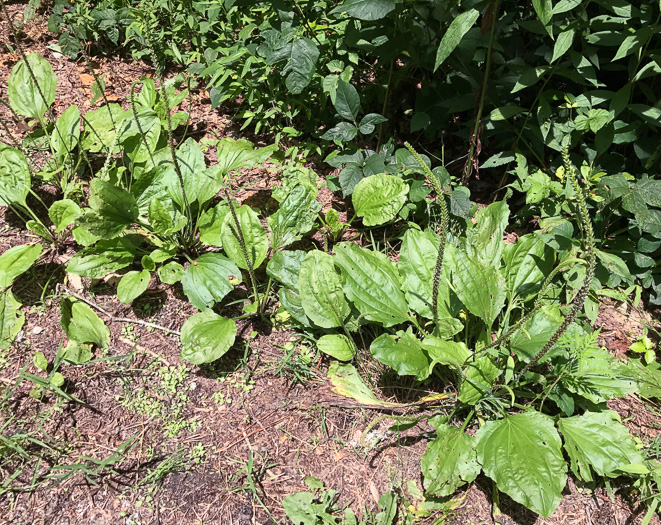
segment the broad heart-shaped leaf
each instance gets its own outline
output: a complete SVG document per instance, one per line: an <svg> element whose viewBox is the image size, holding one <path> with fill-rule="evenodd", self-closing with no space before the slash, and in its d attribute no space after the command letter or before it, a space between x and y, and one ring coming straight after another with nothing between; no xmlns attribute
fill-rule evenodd
<svg viewBox="0 0 661 525"><path fill-rule="evenodd" d="M17 149L0 142L0 205L7 206L17 204L26 207L26 199L29 193L31 185L31 178L29 168L26 160L23 154Z"/></svg>
<svg viewBox="0 0 661 525"><path fill-rule="evenodd" d="M336 255L335 264L340 268L344 282L344 289L347 296L356 306L366 319L381 323L385 326L390 326L404 322L409 319L408 308L405 297L401 289L401 280L397 268L385 254L361 248L353 243L341 243L336 246Z"/></svg>
<svg viewBox="0 0 661 525"><path fill-rule="evenodd" d="M104 349L108 348L110 341L110 332L108 328L93 310L87 305L81 301L64 298L60 304L61 316L60 325L69 339L80 344L88 343L97 345L100 349Z"/></svg>
<svg viewBox="0 0 661 525"><path fill-rule="evenodd" d="M364 116L361 120L359 124L358 128L361 134L367 135L373 133L376 128L376 126L389 120L379 114L371 113Z"/></svg>
<svg viewBox="0 0 661 525"><path fill-rule="evenodd" d="M395 9L396 4L395 0L347 0L339 6L333 9L332 13L345 12L351 17L367 21L374 21L382 18Z"/></svg>
<svg viewBox="0 0 661 525"><path fill-rule="evenodd" d="M340 361L349 361L353 359L354 355L354 346L345 335L339 334L329 334L321 337L317 342L317 347L323 352Z"/></svg>
<svg viewBox="0 0 661 525"><path fill-rule="evenodd" d="M567 465L562 454L560 437L554 427L552 418L537 412L528 412L505 417L501 420L487 422L477 433L477 455L484 472L497 483L498 489L506 493L514 500L546 518L550 516L560 503L561 495L567 480Z"/></svg>
<svg viewBox="0 0 661 525"><path fill-rule="evenodd" d="M489 356L484 356L468 364L468 368L461 384L458 399L463 403L470 405L474 405L487 394L491 391L494 382L498 375L499 371Z"/></svg>
<svg viewBox="0 0 661 525"><path fill-rule="evenodd" d="M386 223L396 215L404 204L410 187L399 177L385 174L377 174L363 179L354 188L352 199L356 215L363 218L364 226L374 226Z"/></svg>
<svg viewBox="0 0 661 525"><path fill-rule="evenodd" d="M139 212L135 197L125 190L106 181L94 179L90 185L90 196L89 201L91 208L80 220L80 224L94 234L105 239L112 239L122 233L126 228L137 220Z"/></svg>
<svg viewBox="0 0 661 525"><path fill-rule="evenodd" d="M298 281L301 265L306 256L306 252L301 250L293 251L284 250L275 253L267 265L266 270L268 275L289 289L298 292Z"/></svg>
<svg viewBox="0 0 661 525"><path fill-rule="evenodd" d="M126 238L120 238L107 241L100 241L95 245L80 252L70 259L67 266L67 272L85 277L94 278L102 278L106 275L129 266L134 260L136 249Z"/></svg>
<svg viewBox="0 0 661 525"><path fill-rule="evenodd" d="M155 149L161 134L161 121L156 112L150 109L140 109L137 114L126 119L121 124L119 141L123 146L126 154L133 163L141 163L150 161L150 155ZM139 125L144 133L144 139L141 135Z"/></svg>
<svg viewBox="0 0 661 525"><path fill-rule="evenodd" d="M295 39L267 57L267 62L270 66L286 60L286 64L282 70L282 76L286 75L285 84L291 94L300 94L309 84L312 79L316 69L316 64L319 57L319 50L316 44L310 39L305 37Z"/></svg>
<svg viewBox="0 0 661 525"><path fill-rule="evenodd" d="M21 116L40 119L55 100L57 78L48 62L37 53L30 53L26 58L37 82L36 85L24 60L19 61L13 68L7 83L7 93L11 107Z"/></svg>
<svg viewBox="0 0 661 525"><path fill-rule="evenodd" d="M48 212L49 217L55 226L56 228L56 233L60 233L70 225L81 213L79 206L73 201L69 199L63 199L53 203L49 209Z"/></svg>
<svg viewBox="0 0 661 525"><path fill-rule="evenodd" d="M348 142L354 139L357 135L358 131L355 125L349 122L340 122L332 128L328 130L320 137L322 140L335 141L342 143Z"/></svg>
<svg viewBox="0 0 661 525"><path fill-rule="evenodd" d="M372 357L396 370L399 375L412 375L421 381L427 378L430 373L429 360L426 354L423 350L421 342L414 335L401 331L397 331L397 337L387 334L383 334L372 342L370 349L370 353Z"/></svg>
<svg viewBox="0 0 661 525"><path fill-rule="evenodd" d="M588 412L582 415L569 418L559 418L558 427L564 438L566 450L570 458L572 471L581 479L587 482L593 481L592 470L601 476L618 477L617 469L632 464L643 464L645 459L637 447L627 428L621 423L617 414L611 411L602 412Z"/></svg>
<svg viewBox="0 0 661 525"><path fill-rule="evenodd" d="M353 85L348 82L341 80L338 83L335 103L334 106L339 115L348 121L355 122L356 119L361 109L360 98L356 89Z"/></svg>
<svg viewBox="0 0 661 525"><path fill-rule="evenodd" d="M77 145L80 137L80 114L77 105L71 105L64 111L57 121L55 128L52 133L51 141L56 152L60 158L64 158L68 155L72 153L74 149Z"/></svg>
<svg viewBox="0 0 661 525"><path fill-rule="evenodd" d="M305 314L317 325L323 328L332 328L341 326L345 318L350 314L350 309L343 292L340 277L335 269L332 256L315 249L307 254L301 265L298 280L298 289Z"/></svg>
<svg viewBox="0 0 661 525"><path fill-rule="evenodd" d="M427 319L432 319L432 299L433 277L440 241L440 237L435 233L409 229L405 234L400 251L399 268L403 281L403 289L406 294L406 298L411 309ZM448 284L456 253L454 245L446 243L444 254L444 265L439 285L438 300L438 317L443 320L450 319L457 322L449 325L459 329L452 333L442 332L443 337L451 337L460 331L463 325L456 317L459 312L459 305L456 299L451 303L450 296L450 289Z"/></svg>
<svg viewBox="0 0 661 525"><path fill-rule="evenodd" d="M477 461L477 455L475 449L477 442L476 438L465 433L459 428L450 426L446 424L442 424L437 427L436 438L429 443L421 459L421 466L424 479L424 488L428 494L438 497L444 497L451 496L459 486L474 481L481 469Z"/></svg>
<svg viewBox="0 0 661 525"><path fill-rule="evenodd" d="M182 327L180 340L183 347L180 358L197 365L213 362L221 357L229 350L234 343L237 330L234 320L224 318L212 312L202 312L189 317Z"/></svg>
<svg viewBox="0 0 661 525"><path fill-rule="evenodd" d="M462 13L453 19L445 34L443 36L437 51L434 67L435 72L458 45L464 36L476 21L479 16L479 12L475 9L471 9Z"/></svg>
<svg viewBox="0 0 661 525"><path fill-rule="evenodd" d="M301 185L296 185L281 204L277 212L270 216L268 220L268 225L272 232L272 245L274 251L286 246L299 239L313 228L316 222L318 214L321 209L322 204L316 200L316 193Z"/></svg>
<svg viewBox="0 0 661 525"><path fill-rule="evenodd" d="M129 304L146 290L149 284L151 276L149 270L143 270L141 271L131 271L124 275L119 282L117 288L117 296L121 303L125 304Z"/></svg>
<svg viewBox="0 0 661 525"><path fill-rule="evenodd" d="M506 295L506 282L497 269L486 265L469 256L465 256L458 253L455 259L455 266L453 274L453 283L456 294L469 311L483 320L489 328L492 324L504 306Z"/></svg>
<svg viewBox="0 0 661 525"><path fill-rule="evenodd" d="M19 309L21 305L10 291L0 294L0 350L4 350L9 348L13 342L23 326L25 321L25 316Z"/></svg>
<svg viewBox="0 0 661 525"><path fill-rule="evenodd" d="M249 260L252 264L253 268L258 268L264 260L267 254L269 246L268 238L256 212L250 206L244 205L235 210L238 221L241 226L241 232L237 231L232 213L226 215L221 228L221 237L223 249L231 260L238 266L243 269L249 269L240 244L239 235L242 233Z"/></svg>
<svg viewBox="0 0 661 525"><path fill-rule="evenodd" d="M241 274L239 268L231 261L222 255L215 253L208 253L201 256L186 268L181 280L184 292L193 306L202 311L212 308L215 303L219 302L234 288L233 284L241 283Z"/></svg>
<svg viewBox="0 0 661 525"><path fill-rule="evenodd" d="M540 236L532 234L521 237L514 243L505 245L503 252L503 260L505 264L503 272L511 298L519 294L524 301L532 298L539 289L545 277L552 269L554 258L553 252L546 244Z"/></svg>
<svg viewBox="0 0 661 525"><path fill-rule="evenodd" d="M176 262L172 261L160 267L159 267L157 272L160 280L164 283L172 285L178 282L182 279L184 272L184 267L180 264Z"/></svg>
<svg viewBox="0 0 661 525"><path fill-rule="evenodd" d="M514 353L523 361L528 361L534 357L544 346L562 323L563 318L557 305L545 305L513 336L510 342L510 350Z"/></svg>
<svg viewBox="0 0 661 525"><path fill-rule="evenodd" d="M0 257L0 291L10 286L14 279L29 269L40 256L42 249L42 244L35 245L22 245L11 248L3 253Z"/></svg>
<svg viewBox="0 0 661 525"><path fill-rule="evenodd" d="M508 224L510 211L505 199L491 204L477 214L476 217L477 221L475 225L466 232L466 252L470 255L475 257L480 261L488 265L497 266L504 248L503 238L503 234Z"/></svg>
<svg viewBox="0 0 661 525"><path fill-rule="evenodd" d="M222 241L221 234L223 221L229 212L229 208L225 203L221 203L208 210L201 215L197 222L198 229L200 234L200 242L208 246L213 246L222 247Z"/></svg>
<svg viewBox="0 0 661 525"><path fill-rule="evenodd" d="M255 149L253 143L244 139L224 138L216 142L217 154L218 175L222 177L231 172L243 168L250 168L267 160L278 148L276 144L269 146Z"/></svg>

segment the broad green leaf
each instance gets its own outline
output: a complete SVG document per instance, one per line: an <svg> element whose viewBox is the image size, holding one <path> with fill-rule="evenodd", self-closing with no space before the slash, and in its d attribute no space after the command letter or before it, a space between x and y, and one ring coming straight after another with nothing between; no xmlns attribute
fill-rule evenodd
<svg viewBox="0 0 661 525"><path fill-rule="evenodd" d="M484 264L469 256L456 255L455 266L453 274L453 286L458 297L471 313L481 318L490 328L505 304L507 284L496 268Z"/></svg>
<svg viewBox="0 0 661 525"><path fill-rule="evenodd" d="M557 305L544 305L512 338L510 344L510 350L515 354L523 361L528 361L535 357L548 341L562 323L563 318Z"/></svg>
<svg viewBox="0 0 661 525"><path fill-rule="evenodd" d="M315 198L316 193L301 185L296 185L281 204L277 212L270 216L268 220L268 225L272 232L272 243L274 251L286 246L299 239L313 229L322 206Z"/></svg>
<svg viewBox="0 0 661 525"><path fill-rule="evenodd" d="M122 109L119 104L110 104L100 108L86 112L83 117L84 123L84 129L81 142L81 146L86 151L94 153L104 150L114 152L119 148L115 144L116 130L120 128L124 120L129 117L131 113Z"/></svg>
<svg viewBox="0 0 661 525"><path fill-rule="evenodd" d="M491 266L497 266L504 247L503 234L508 225L510 211L506 201L502 200L491 204L479 212L476 216L476 224L466 232L466 250L469 255L476 257L480 261Z"/></svg>
<svg viewBox="0 0 661 525"><path fill-rule="evenodd" d="M348 142L354 139L357 135L358 131L355 125L349 122L340 122L332 128L327 131L320 137L322 140L335 141L342 143Z"/></svg>
<svg viewBox="0 0 661 525"><path fill-rule="evenodd" d="M180 264L176 262L172 261L158 268L157 272L160 279L163 283L172 285L178 282L182 279L184 272L184 267Z"/></svg>
<svg viewBox="0 0 661 525"><path fill-rule="evenodd" d="M460 386L458 399L463 403L471 405L475 404L487 394L491 391L494 382L498 375L499 371L489 356L484 356L475 361L471 361L468 365L467 371Z"/></svg>
<svg viewBox="0 0 661 525"><path fill-rule="evenodd" d="M436 233L409 229L405 234L400 251L399 268L407 301L412 310L428 319L432 319L432 294L434 270L436 262L440 238ZM442 332L443 337L451 337L460 331L463 326L456 317L458 313L450 304L450 289L448 283L456 252L454 245L446 243L444 254L444 265L439 285L438 300L438 318L444 320L453 320L448 327L459 328L452 333Z"/></svg>
<svg viewBox="0 0 661 525"><path fill-rule="evenodd" d="M184 291L193 306L202 311L212 308L214 304L221 301L235 286L241 282L241 273L238 267L231 261L222 255L215 253L208 253L201 256L187 267L181 280Z"/></svg>
<svg viewBox="0 0 661 525"><path fill-rule="evenodd" d="M102 350L107 349L110 343L110 332L108 328L93 310L87 305L81 301L64 298L61 302L60 308L61 314L60 325L67 336L70 340L80 344L88 343L97 345Z"/></svg>
<svg viewBox="0 0 661 525"><path fill-rule="evenodd" d="M7 93L11 107L21 116L40 119L55 100L57 77L53 72L51 65L37 53L30 53L27 57L27 61L36 79L36 84L24 60L19 61L13 68L7 83Z"/></svg>
<svg viewBox="0 0 661 525"><path fill-rule="evenodd" d="M414 336L410 333L406 333L402 331L398 331L396 337L388 334L383 334L372 342L370 349L370 353L373 358L397 371L398 375L412 375L421 381L427 378L430 373L429 359L423 350L421 342Z"/></svg>
<svg viewBox="0 0 661 525"><path fill-rule="evenodd" d="M544 26L548 25L553 15L553 8L551 0L532 0L533 6L540 20ZM547 28L548 32L550 30Z"/></svg>
<svg viewBox="0 0 661 525"><path fill-rule="evenodd" d="M601 476L617 477L619 468L632 464L644 464L645 458L637 448L633 438L626 427L622 425L617 414L611 411L602 412L588 412L580 416L559 419L558 427L564 438L566 450L570 458L572 471L582 480L588 482L593 481L592 471Z"/></svg>
<svg viewBox="0 0 661 525"><path fill-rule="evenodd" d="M212 362L220 358L229 350L234 343L237 331L237 326L233 320L224 318L212 312L201 312L190 317L183 325L181 331L181 342L183 349L181 353L181 359L199 365Z"/></svg>
<svg viewBox="0 0 661 525"><path fill-rule="evenodd" d="M218 167L207 169L203 153L195 139L189 138L177 148L176 155L184 186L187 202L190 204L197 203L201 206L215 196L220 189L220 183L217 176ZM175 171L174 166L170 163L168 172L164 176L169 182L168 191L173 200L183 209L185 205L179 178Z"/></svg>
<svg viewBox="0 0 661 525"><path fill-rule="evenodd" d="M396 4L395 0L348 0L334 9L332 13L346 12L351 17L367 21L374 21L382 18L395 9Z"/></svg>
<svg viewBox="0 0 661 525"><path fill-rule="evenodd" d="M250 262L252 263L253 268L258 268L264 260L267 254L269 246L268 238L256 212L250 206L244 205L236 210L236 215L242 231L243 238ZM223 249L231 260L238 266L243 269L249 269L241 247L239 239L240 232L236 230L233 215L229 212L225 217L221 230L221 237Z"/></svg>
<svg viewBox="0 0 661 525"><path fill-rule="evenodd" d="M306 256L306 252L301 250L293 251L284 250L275 253L267 265L266 270L268 275L289 289L298 292L298 282L301 265Z"/></svg>
<svg viewBox="0 0 661 525"><path fill-rule="evenodd" d="M34 233L38 236L46 240L51 240L52 236L49 230L46 226L41 223L34 220L28 220L25 225L28 230Z"/></svg>
<svg viewBox="0 0 661 525"><path fill-rule="evenodd" d="M61 232L74 222L75 219L80 216L81 212L80 207L73 201L69 199L63 199L53 203L49 209L48 213L51 220L56 228L56 234Z"/></svg>
<svg viewBox="0 0 661 525"><path fill-rule="evenodd" d="M329 512L328 504L325 502L320 502L314 492L301 492L285 496L282 501L282 506L291 523L298 525L316 525L321 524L328 525L337 523L336 517ZM335 496L335 491L328 491L327 495Z"/></svg>
<svg viewBox="0 0 661 525"><path fill-rule="evenodd" d="M358 128L361 134L368 135L374 132L376 128L376 126L389 120L379 114L371 113L364 116L359 123Z"/></svg>
<svg viewBox="0 0 661 525"><path fill-rule="evenodd" d="M33 363L36 368L43 371L47 371L48 367L48 362L45 356L42 352L35 352L35 353L33 357Z"/></svg>
<svg viewBox="0 0 661 525"><path fill-rule="evenodd" d="M80 225L85 227L93 234L105 239L111 239L116 237L137 220L139 212L135 197L123 189L108 182L97 179L94 179L90 185L90 194L89 201L91 209L86 212L80 220Z"/></svg>
<svg viewBox="0 0 661 525"><path fill-rule="evenodd" d="M374 226L386 223L396 215L404 204L410 187L400 178L392 175L378 174L363 179L354 188L352 199L356 215L363 218L364 226Z"/></svg>
<svg viewBox="0 0 661 525"><path fill-rule="evenodd" d="M24 315L19 309L21 305L10 291L0 294L0 350L5 350L9 348L24 325L25 319Z"/></svg>
<svg viewBox="0 0 661 525"><path fill-rule="evenodd" d="M354 355L354 346L345 335L339 334L329 334L321 337L317 342L317 347L323 352L340 361L349 361L353 359Z"/></svg>
<svg viewBox="0 0 661 525"><path fill-rule="evenodd" d="M485 473L497 483L498 489L506 493L514 500L546 518L552 514L560 503L562 491L565 487L567 478L566 473L567 467L562 454L560 438L550 417L536 412L529 412L505 417L501 420L488 422L477 431L477 456Z"/></svg>
<svg viewBox="0 0 661 525"><path fill-rule="evenodd" d="M340 79L338 86L334 106L339 115L348 121L355 122L361 109L360 98L356 89L353 85Z"/></svg>
<svg viewBox="0 0 661 525"><path fill-rule="evenodd" d="M141 264L143 268L143 269L147 270L151 272L156 270L156 262L151 256L147 255L146 255L141 258Z"/></svg>
<svg viewBox="0 0 661 525"><path fill-rule="evenodd" d="M69 341L66 347L62 351L62 358L65 362L73 364L83 364L89 361L92 356L92 345L88 343L83 344L73 341Z"/></svg>
<svg viewBox="0 0 661 525"><path fill-rule="evenodd" d="M262 163L268 159L277 149L277 145L274 145L255 149L253 143L244 139L224 138L218 141L214 141L217 149L217 163L219 171L219 176L222 177L233 171L243 168L249 168Z"/></svg>
<svg viewBox="0 0 661 525"><path fill-rule="evenodd" d="M309 318L307 316L302 305L302 300L300 295L288 288L282 287L279 291L279 297L281 305L292 318L303 326L306 327L311 327L312 325Z"/></svg>
<svg viewBox="0 0 661 525"><path fill-rule="evenodd" d="M160 199L153 199L149 205L148 216L149 223L156 234L165 235L171 233L174 225L169 212Z"/></svg>
<svg viewBox="0 0 661 525"><path fill-rule="evenodd" d="M158 142L161 134L161 121L157 114L151 109L140 109L136 114L124 119L121 125L119 141L123 146L126 154L133 163L151 162L150 153L155 151ZM141 135L140 128L142 129L144 135Z"/></svg>
<svg viewBox="0 0 661 525"><path fill-rule="evenodd" d="M385 254L360 248L355 243L344 243L337 244L335 264L340 268L344 282L344 289L347 296L356 306L366 319L382 323L385 326L391 326L409 320L408 307L405 296L401 290L401 280L397 268Z"/></svg>
<svg viewBox="0 0 661 525"><path fill-rule="evenodd" d="M604 109L591 109L585 114L578 115L574 120L575 125L577 129L586 131L591 130L594 134L612 120L610 112Z"/></svg>
<svg viewBox="0 0 661 525"><path fill-rule="evenodd" d="M563 56L571 47L574 39L575 29L571 28L562 32L558 35L554 44L553 54L551 62L555 62L559 58Z"/></svg>
<svg viewBox="0 0 661 525"><path fill-rule="evenodd" d="M453 19L450 25L442 38L437 51L434 67L435 72L440 66L449 56L461 41L464 36L477 20L480 12L475 9L471 9L462 13Z"/></svg>
<svg viewBox="0 0 661 525"><path fill-rule="evenodd" d="M26 207L26 199L30 191L31 183L31 178L29 168L26 160L23 154L17 149L0 142L0 205L13 205L17 204Z"/></svg>
<svg viewBox="0 0 661 525"><path fill-rule="evenodd" d="M526 235L521 237L514 243L505 245L502 256L505 266L502 272L507 283L507 287L510 296L519 295L526 301L532 298L539 289L547 274L552 270L553 262L551 251L541 237L537 235Z"/></svg>
<svg viewBox="0 0 661 525"><path fill-rule="evenodd" d="M603 266L610 272L628 281L633 281L634 279L629 270L624 260L619 256L600 250L596 250L596 255Z"/></svg>
<svg viewBox="0 0 661 525"><path fill-rule="evenodd" d="M298 280L298 287L304 312L315 324L323 328L332 328L341 326L345 319L350 314L350 309L343 292L340 277L336 271L331 256L323 252L316 250L307 254L301 265Z"/></svg>
<svg viewBox="0 0 661 525"><path fill-rule="evenodd" d="M295 94L300 94L310 83L316 70L316 64L319 58L319 50L315 42L306 37L300 37L271 54L267 57L267 64L273 65L286 60L286 63L281 73L284 77L286 74L285 84L290 93Z"/></svg>
<svg viewBox="0 0 661 525"><path fill-rule="evenodd" d="M229 208L225 203L221 203L216 206L208 210L201 215L197 223L200 234L200 242L208 246L222 247L222 241L221 234L223 221L229 212Z"/></svg>
<svg viewBox="0 0 661 525"><path fill-rule="evenodd" d="M141 295L148 287L151 276L149 270L144 270L140 271L131 271L124 275L119 282L117 288L117 296L121 303L128 304Z"/></svg>
<svg viewBox="0 0 661 525"><path fill-rule="evenodd" d="M452 367L456 369L461 369L468 358L472 356L472 352L468 349L464 343L455 342L442 339L432 336L426 336L422 343L422 347L427 353L431 359L430 371L436 363Z"/></svg>
<svg viewBox="0 0 661 525"><path fill-rule="evenodd" d="M105 241L100 241L95 245L80 252L70 259L67 266L67 272L86 277L95 279L101 278L110 273L115 272L128 266L133 262L135 255L135 247L124 238Z"/></svg>
<svg viewBox="0 0 661 525"><path fill-rule="evenodd" d="M55 128L52 133L51 140L56 153L63 158L72 153L78 143L80 136L80 114L77 105L71 105L64 111L57 121Z"/></svg>
<svg viewBox="0 0 661 525"><path fill-rule="evenodd" d="M449 497L461 486L474 480L480 472L481 468L477 461L477 456L475 448L477 442L476 438L465 433L459 428L450 426L446 424L442 424L437 427L436 437L428 443L426 450L421 459L421 466L424 479L424 488L428 494L438 497Z"/></svg>
<svg viewBox="0 0 661 525"><path fill-rule="evenodd" d="M0 257L0 291L10 286L15 278L27 271L41 255L42 247L41 243L35 245L24 245L16 246L5 251Z"/></svg>

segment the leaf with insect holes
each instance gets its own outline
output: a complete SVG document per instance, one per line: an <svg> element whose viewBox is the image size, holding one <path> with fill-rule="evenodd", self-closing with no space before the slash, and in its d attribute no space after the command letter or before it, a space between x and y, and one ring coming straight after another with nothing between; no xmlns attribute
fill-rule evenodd
<svg viewBox="0 0 661 525"><path fill-rule="evenodd" d="M459 428L450 426L446 424L442 424L437 427L435 438L428 443L426 450L421 459L421 466L424 479L424 485L426 493L437 497L449 497L461 486L474 480L480 472L481 468L477 461L477 456L475 448L477 442L476 438L465 433Z"/></svg>
<svg viewBox="0 0 661 525"><path fill-rule="evenodd" d="M350 309L343 292L340 277L336 270L331 256L318 250L309 251L302 263L298 278L298 289L300 294L302 306L306 315L317 325L323 328L332 328L341 326L344 320L350 314Z"/></svg>
<svg viewBox="0 0 661 525"><path fill-rule="evenodd" d="M241 231L237 230L232 212L225 216L221 229L221 239L223 248L229 258L239 267L243 269L249 269L243 252L239 235L243 234L243 240L249 259L254 269L258 268L265 259L269 248L268 238L256 212L250 206L244 205L235 210L238 221L241 227Z"/></svg>
<svg viewBox="0 0 661 525"><path fill-rule="evenodd" d="M563 457L560 438L551 417L533 411L509 416L497 421L489 421L477 431L477 456L485 474L497 483L498 489L507 494L514 500L546 518L552 514L560 503L562 493L567 481L567 465Z"/></svg>
<svg viewBox="0 0 661 525"><path fill-rule="evenodd" d="M208 253L202 255L186 268L181 279L184 292L192 304L201 311L209 310L216 303L221 301L228 293L234 289L234 284L241 283L241 274L239 268L231 261L222 255L215 253Z"/></svg>
<svg viewBox="0 0 661 525"><path fill-rule="evenodd" d="M180 264L176 262L172 261L158 268L157 272L160 279L163 283L172 285L178 282L182 279L184 272L184 267Z"/></svg>
<svg viewBox="0 0 661 525"><path fill-rule="evenodd" d="M37 53L30 53L27 57L27 62L34 75L34 79L24 60L20 61L14 66L7 82L7 93L10 105L15 112L22 116L40 119L55 100L57 77L54 73L50 64Z"/></svg>
<svg viewBox="0 0 661 525"><path fill-rule="evenodd" d="M63 330L69 339L77 343L82 344L88 343L97 345L102 350L108 348L110 341L110 332L108 328L93 310L87 305L80 301L66 298L62 300L60 308L61 312L61 319L60 324Z"/></svg>
<svg viewBox="0 0 661 525"><path fill-rule="evenodd" d="M28 270L41 255L42 247L41 243L36 245L24 245L16 246L5 251L0 257L0 291L10 286L17 277Z"/></svg>
<svg viewBox="0 0 661 525"><path fill-rule="evenodd" d="M618 469L634 464L643 464L645 460L643 454L639 451L633 438L626 427L619 421L619 417L615 412L609 411L602 412L587 412L583 415L567 418L559 418L558 427L564 438L566 450L570 458L572 471L582 480L588 482L593 481L592 471L601 476L618 477Z"/></svg>
<svg viewBox="0 0 661 525"><path fill-rule="evenodd" d="M151 276L149 271L145 269L141 271L131 271L124 275L119 282L117 288L117 296L121 303L128 304L141 295L148 288Z"/></svg>
<svg viewBox="0 0 661 525"><path fill-rule="evenodd" d="M26 200L31 188L31 179L29 167L24 155L17 149L0 142L0 205L20 205L26 208Z"/></svg>
<svg viewBox="0 0 661 525"><path fill-rule="evenodd" d="M237 330L234 320L224 318L212 312L201 312L190 317L183 325L181 331L181 342L183 349L181 353L181 359L199 365L212 362L218 359L228 351L234 343Z"/></svg>

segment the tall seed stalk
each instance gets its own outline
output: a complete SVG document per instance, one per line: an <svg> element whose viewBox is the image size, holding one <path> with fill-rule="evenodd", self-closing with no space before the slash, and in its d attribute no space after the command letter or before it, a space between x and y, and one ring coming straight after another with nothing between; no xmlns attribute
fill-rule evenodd
<svg viewBox="0 0 661 525"><path fill-rule="evenodd" d="M596 263L596 256L594 242L594 234L583 191L577 180L575 171L571 163L566 145L562 153L564 166L575 193L577 201L580 222L582 226L584 236L586 273L584 280L578 292L572 300L570 309L562 323L544 346L535 356L519 373L520 378L542 359L551 349L574 321L584 306L594 275Z"/></svg>
<svg viewBox="0 0 661 525"><path fill-rule="evenodd" d="M444 253L445 249L447 232L449 228L449 214L445 200L445 193L436 177L430 169L410 143L406 142L405 146L423 170L427 180L437 194L437 198L441 206L441 221L439 230L440 240L433 274L432 293L432 303L434 324L438 324L438 295L444 262Z"/></svg>

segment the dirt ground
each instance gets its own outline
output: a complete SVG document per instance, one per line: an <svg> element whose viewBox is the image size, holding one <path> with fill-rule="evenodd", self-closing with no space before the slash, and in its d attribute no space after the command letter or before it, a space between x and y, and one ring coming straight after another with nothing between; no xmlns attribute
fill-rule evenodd
<svg viewBox="0 0 661 525"><path fill-rule="evenodd" d="M8 401L12 416L1 432L5 435L36 431L45 444L62 452L67 465L110 459L120 446L129 446L122 460L87 478L80 472L58 485L55 480L34 491L0 497L0 524L245 524L287 523L281 502L289 494L307 490L304 479L314 475L338 493L338 505L350 505L360 516L362 507L377 511L379 495L394 489L415 504L416 493L422 490L420 459L432 429L424 423L402 432L388 432L389 421L381 421L363 443L364 429L383 412L352 406L331 392L325 378L326 361L307 357L304 340L291 352L296 333L248 318L238 322L239 332L234 348L212 368L186 365L179 360L178 338L140 324L113 321L102 315L111 330L111 348L91 365L63 367L68 392L83 402L64 403L51 396L41 401L29 396L31 385L14 383L23 368L39 375L32 363L34 352L42 352L50 362L66 338L60 326L58 286L75 286L66 280L60 263L72 254L65 252L18 280L13 290L23 303L27 321L12 351L0 356L0 381L11 393ZM561 505L550 519L539 518L501 493L499 522L509 524L579 524L620 525L641 523L646 508L626 499L627 486L612 485L613 492L569 481ZM81 281L78 292L117 318L130 318L178 331L186 318L195 313L179 286L169 287L152 282L149 291L130 306L121 305L112 291L113 283ZM54 111L59 115L69 104L77 104L82 112L90 108L92 78L83 62L74 63L53 49L56 39L46 30L46 20L39 17L25 27L22 41L27 50L40 52L51 64L59 79ZM458 492L443 510L417 523L432 523L445 515L447 523L470 524L492 523L492 483L482 476L464 492ZM95 60L96 72L106 77L108 98L125 105L131 82L153 72L149 66L127 59ZM605 307L598 321L603 343L621 357L642 328L629 313ZM208 94L200 87L193 95L191 134L196 137L237 135L226 112L209 110ZM654 438L661 427L649 405L632 396L610 403L637 437ZM0 211L0 252L29 241L17 218L5 209ZM6 80L18 57L7 49L10 31L5 19L0 21L0 97L6 99ZM268 198L270 188L277 179L277 169L244 174ZM247 292L238 290L223 301L229 315L240 315ZM14 483L29 485L33 476L53 466L45 463L19 473ZM327 189L319 194L326 208L334 204L345 214L344 203ZM19 17L26 4L19 2L8 6L13 16ZM6 108L0 105L0 117L10 121ZM1 483L11 473L1 472ZM0 140L7 140L6 133L0 130ZM239 198L257 198L248 192Z"/></svg>

